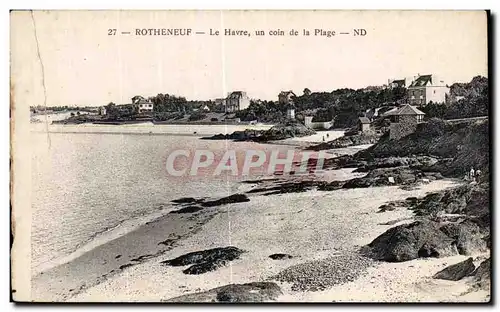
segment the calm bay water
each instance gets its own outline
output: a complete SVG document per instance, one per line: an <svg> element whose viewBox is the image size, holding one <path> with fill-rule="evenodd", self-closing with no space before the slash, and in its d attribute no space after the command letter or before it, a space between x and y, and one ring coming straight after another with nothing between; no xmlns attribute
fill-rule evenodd
<svg viewBox="0 0 500 312"><path fill-rule="evenodd" d="M217 177L208 179L205 177L178 178L169 176L165 168L165 161L169 151L180 148L192 150L196 148L209 149L222 153L229 148L244 149L257 147L256 143L239 143L201 140L197 137L137 134L67 133L51 133L49 137L44 132L32 131L32 144L32 268L36 269L69 254L91 242L102 233L119 225L126 220L132 220L164 210L172 209L170 201L179 197L224 196L237 192L235 180L242 178ZM270 145L265 149L277 148Z"/></svg>

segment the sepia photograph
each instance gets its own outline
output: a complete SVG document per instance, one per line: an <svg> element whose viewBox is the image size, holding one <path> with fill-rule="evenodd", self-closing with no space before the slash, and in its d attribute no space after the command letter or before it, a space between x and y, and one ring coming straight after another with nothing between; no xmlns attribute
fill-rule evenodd
<svg viewBox="0 0 500 312"><path fill-rule="evenodd" d="M315 303L491 303L491 151L490 132L491 83L489 76L492 14L484 10L27 10L10 11L10 89L11 301L27 303Z"/></svg>

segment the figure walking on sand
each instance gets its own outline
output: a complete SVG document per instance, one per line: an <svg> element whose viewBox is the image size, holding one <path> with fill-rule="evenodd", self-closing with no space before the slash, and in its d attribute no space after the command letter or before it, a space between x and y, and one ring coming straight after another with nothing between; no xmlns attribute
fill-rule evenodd
<svg viewBox="0 0 500 312"><path fill-rule="evenodd" d="M325 137L324 135L322 139L323 141L324 143L325 141Z"/></svg>

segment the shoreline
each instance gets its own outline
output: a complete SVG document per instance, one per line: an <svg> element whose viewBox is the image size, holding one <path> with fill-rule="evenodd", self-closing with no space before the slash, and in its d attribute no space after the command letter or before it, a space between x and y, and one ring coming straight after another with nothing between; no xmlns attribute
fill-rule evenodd
<svg viewBox="0 0 500 312"><path fill-rule="evenodd" d="M77 294L104 281L121 272L128 267L140 264L149 258L153 258L173 248L178 241L195 233L218 212L212 209L208 209L194 218L178 214L167 213L144 224L127 233L84 252L70 261L55 266L32 277L32 296L33 300L44 302L51 301L64 301Z"/></svg>
<svg viewBox="0 0 500 312"><path fill-rule="evenodd" d="M37 124L31 124L30 133L41 133L45 134L50 133L94 134L115 134L156 135L179 136L201 136L199 137L221 134L230 134L235 131L239 131L247 129L258 130L266 130L272 127L272 125L184 125L156 125L149 123L122 125L89 124L73 125L49 125L48 132L45 124L41 123Z"/></svg>

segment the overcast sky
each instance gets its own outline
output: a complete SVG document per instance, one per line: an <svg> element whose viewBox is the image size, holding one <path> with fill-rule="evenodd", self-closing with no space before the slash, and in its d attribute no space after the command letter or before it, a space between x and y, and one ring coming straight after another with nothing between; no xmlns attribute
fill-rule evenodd
<svg viewBox="0 0 500 312"><path fill-rule="evenodd" d="M33 21L29 11L11 13L11 70L14 93L17 102L32 105L42 105L44 100L43 81L46 87L48 105L104 105L111 101L117 103L128 103L133 95L151 96L159 93L181 95L193 100L205 100L223 97L231 90L244 90L252 98L275 100L280 90L292 90L299 95L306 86L313 91L329 91L345 87L356 89L370 85L383 85L390 78L399 78L422 74L436 74L448 83L469 81L476 75L487 76L487 28L485 12L396 11L392 12L358 11L253 11L225 11L184 12L160 11L36 11L34 15L39 46L44 72L38 58ZM166 36L135 36L135 28L189 28L206 34L180 37ZM251 37L208 36L209 28L216 29L250 30ZM314 29L335 30L337 34L332 37L314 36ZM269 36L268 31L278 29L284 30L287 36ZM353 29L366 28L367 36L352 36ZM287 34L292 29L298 29L300 36L292 37ZM311 37L302 36L302 29L311 30ZM255 30L265 30L266 36L255 36ZM117 28L116 36L107 35L110 28ZM122 31L130 31L131 35L121 35ZM347 31L351 35L339 35Z"/></svg>

